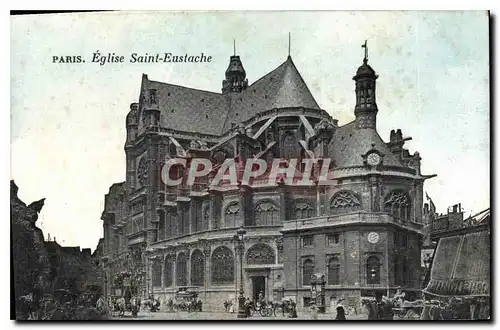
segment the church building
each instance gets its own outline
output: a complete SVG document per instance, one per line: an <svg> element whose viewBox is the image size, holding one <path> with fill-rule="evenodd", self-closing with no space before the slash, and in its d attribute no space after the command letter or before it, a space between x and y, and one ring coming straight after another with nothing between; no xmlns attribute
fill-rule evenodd
<svg viewBox="0 0 500 330"><path fill-rule="evenodd" d="M410 294L420 292L420 253L422 242L423 185L428 176L421 174L419 152L412 154L403 147L408 140L399 129L390 132L388 142L383 141L376 128L378 108L376 100L377 74L369 64L365 45L365 57L353 77L355 88L355 121L342 125L318 105L290 56L276 68L254 82L248 82L243 63L239 56L231 56L220 94L156 81L143 74L138 102L131 104L126 120L126 181L112 186L107 196L103 215L104 235L101 248L109 278L107 292L118 295L113 279L125 271L132 274L136 294L151 294L164 300L175 298L176 292L188 290L198 293L205 310L222 310L224 301L234 299L239 290L242 276L244 295L255 298L261 291L269 301L287 297L294 299L299 307L306 306L311 298L311 275L323 275L326 302L342 297L351 305L358 305L362 296L371 296L377 290L392 295L398 286ZM187 171L182 166L174 167L168 173L182 181L182 185L168 186L162 180L162 166L170 158L209 159L216 168L229 158L242 165L250 158L264 160L269 164L278 159L283 167L290 166L290 158L299 160L296 170L299 174L306 170L300 163L303 159L330 160L328 174L331 184L321 185L315 176L310 185L286 185L278 178L274 183L267 180L268 171L248 185L230 185L224 181L212 186L213 171L190 186L186 183ZM242 260L234 237L239 227L244 227Z"/></svg>

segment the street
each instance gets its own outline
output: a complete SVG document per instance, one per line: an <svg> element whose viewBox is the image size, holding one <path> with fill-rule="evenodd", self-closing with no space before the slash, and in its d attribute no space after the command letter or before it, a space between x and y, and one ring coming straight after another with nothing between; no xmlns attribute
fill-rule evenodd
<svg viewBox="0 0 500 330"><path fill-rule="evenodd" d="M215 312L194 312L190 313L186 312L171 312L161 311L157 312L141 311L136 319L130 315L130 312L127 312L124 317L113 317L112 320L237 320L237 313ZM294 320L287 317L288 316L282 317L280 313L277 317L262 317L256 313L251 318L241 320ZM335 314L326 313L328 314L318 314L317 319L320 320L335 320ZM361 314L357 315L347 315L347 320L366 320L368 316ZM304 320L312 320L312 316L309 314L299 314L297 319Z"/></svg>

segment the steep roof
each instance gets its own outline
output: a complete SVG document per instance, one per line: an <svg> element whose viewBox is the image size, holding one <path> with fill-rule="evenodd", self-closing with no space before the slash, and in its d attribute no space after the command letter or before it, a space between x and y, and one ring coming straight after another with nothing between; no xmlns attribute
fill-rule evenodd
<svg viewBox="0 0 500 330"><path fill-rule="evenodd" d="M149 87L156 89L161 112L161 125L164 127L184 131L217 135L221 133L223 124L222 120L227 112L227 103L225 97L221 94L165 83L153 81L148 81Z"/></svg>
<svg viewBox="0 0 500 330"><path fill-rule="evenodd" d="M402 166L402 165L395 155L391 152L376 130L372 128L357 128L355 120L354 121L342 126L337 129L329 146L329 153L335 162L336 166L340 168L344 167L359 166L363 166L363 159L361 156L373 148L385 154L383 162L385 165L398 166Z"/></svg>
<svg viewBox="0 0 500 330"><path fill-rule="evenodd" d="M238 123L246 120L263 111L275 108L300 107L320 109L318 105L290 57L274 70L259 79L240 93L231 93L223 94L206 91L160 82L147 80L144 89L156 89L161 112L161 123L163 127L184 131L218 135L222 134L231 128L231 123Z"/></svg>
<svg viewBox="0 0 500 330"><path fill-rule="evenodd" d="M231 107L226 119L224 127L224 131L228 130L233 122L237 123L248 119L254 116L261 111L268 110L275 108L298 107L320 109L317 103L308 88L293 62L290 56L281 65L252 84L244 91L240 94L236 94L231 100Z"/></svg>

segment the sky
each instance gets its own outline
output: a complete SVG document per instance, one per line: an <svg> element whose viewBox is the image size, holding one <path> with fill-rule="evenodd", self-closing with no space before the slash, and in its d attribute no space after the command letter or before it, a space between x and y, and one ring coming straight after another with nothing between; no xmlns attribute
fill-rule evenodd
<svg viewBox="0 0 500 330"><path fill-rule="evenodd" d="M104 205L104 197L112 183L125 181L125 119L131 102L137 102L142 73L148 74L148 79L219 92L236 39L236 52L241 58L250 84L284 62L288 54L288 33L291 33L291 57L321 108L327 111L343 125L353 120L355 100L353 77L363 58L362 42L368 39L369 63L377 72L378 133L387 141L391 129L402 129L403 135L414 138L404 146L412 152L418 151L422 159L422 173L439 175L425 182L424 189L433 200L439 213L445 213L448 206L461 202L467 215L481 211L490 205L489 46L488 17L486 12L347 12L316 12L195 12L187 13L157 12L85 13L11 17L11 177L19 187L19 198L28 203L42 198L46 200L37 224L48 235L65 245L95 248L102 233L101 215ZM131 53L165 53L212 56L211 63L110 63L102 66L91 61L95 51L123 55L128 59ZM68 56L81 55L86 63L52 63L53 56Z"/></svg>

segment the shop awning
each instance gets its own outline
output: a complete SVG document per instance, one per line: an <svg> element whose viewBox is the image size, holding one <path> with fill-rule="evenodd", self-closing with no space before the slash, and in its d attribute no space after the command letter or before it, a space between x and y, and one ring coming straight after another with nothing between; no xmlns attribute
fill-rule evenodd
<svg viewBox="0 0 500 330"><path fill-rule="evenodd" d="M461 235L441 238L435 253L431 271L431 278L429 284L422 292L438 296L462 296L477 297L490 295L490 234L488 230L483 230L476 232L468 233Z"/></svg>

